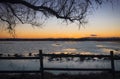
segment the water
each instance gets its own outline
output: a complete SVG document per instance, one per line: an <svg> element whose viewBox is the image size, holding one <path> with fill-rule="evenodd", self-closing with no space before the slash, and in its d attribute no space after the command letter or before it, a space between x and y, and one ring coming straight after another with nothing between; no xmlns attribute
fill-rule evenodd
<svg viewBox="0 0 120 79"><path fill-rule="evenodd" d="M99 55L103 54L108 55L110 54L110 51L114 51L114 54L120 55L120 42L106 42L88 41L80 42L72 41L0 41L0 54L4 54L1 56L8 56L9 53L9 56L13 56L15 54L19 54L23 56L28 56L31 52L33 56L37 54L38 54L40 49L43 50L43 53L53 53L58 54L62 53L67 54L95 54ZM81 61L80 62L78 58L74 58L72 61L68 61L64 58L63 57L62 62L58 61L48 61L48 58L45 58L44 61L44 66L47 67L56 67L73 68L110 68L110 61L108 60L98 59L92 60L94 59L89 60ZM0 70L38 70L39 68L39 60L5 60L0 60ZM120 70L120 61L114 61L116 62L115 64L116 70ZM60 73L56 71L52 73ZM69 71L69 73L72 73L72 72ZM79 72L74 72L74 73L78 73Z"/></svg>

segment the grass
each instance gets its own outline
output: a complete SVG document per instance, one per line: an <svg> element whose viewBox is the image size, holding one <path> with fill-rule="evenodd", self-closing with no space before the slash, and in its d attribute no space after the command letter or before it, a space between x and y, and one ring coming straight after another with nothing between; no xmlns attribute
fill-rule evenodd
<svg viewBox="0 0 120 79"><path fill-rule="evenodd" d="M51 73L45 72L44 75L45 73L44 78L45 79L112 79L112 75L109 73L98 73L84 74L79 74L73 75L65 73L59 74L60 75L55 75ZM40 79L40 76L42 75L38 74L0 74L0 79ZM120 73L118 75L117 73L115 79L120 79Z"/></svg>

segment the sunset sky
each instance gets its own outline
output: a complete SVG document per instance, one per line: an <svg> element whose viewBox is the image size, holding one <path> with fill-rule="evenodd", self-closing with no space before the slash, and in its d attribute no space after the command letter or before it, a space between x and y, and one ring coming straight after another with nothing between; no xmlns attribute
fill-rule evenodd
<svg viewBox="0 0 120 79"><path fill-rule="evenodd" d="M16 28L16 38L74 38L91 37L120 37L120 9L119 2L117 5L117 3L113 5L113 8L111 4L103 5L98 8L94 10L93 9L93 13L91 13L87 16L88 22L83 28L82 26L79 30L79 26L73 23L74 24L68 24L68 25L64 23L61 22L61 20L57 20L56 18L51 18L48 20L47 21L43 26L39 27L33 27L28 24L18 24ZM10 38L12 37L7 31L3 30L0 29L0 38Z"/></svg>

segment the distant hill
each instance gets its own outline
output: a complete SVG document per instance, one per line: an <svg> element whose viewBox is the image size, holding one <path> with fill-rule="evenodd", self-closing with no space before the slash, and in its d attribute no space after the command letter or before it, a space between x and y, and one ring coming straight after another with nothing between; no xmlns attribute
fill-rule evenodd
<svg viewBox="0 0 120 79"><path fill-rule="evenodd" d="M0 39L0 41L120 41L120 37L116 37L106 38L95 38L87 37L85 38L47 38L37 39L33 39L19 38L8 38Z"/></svg>

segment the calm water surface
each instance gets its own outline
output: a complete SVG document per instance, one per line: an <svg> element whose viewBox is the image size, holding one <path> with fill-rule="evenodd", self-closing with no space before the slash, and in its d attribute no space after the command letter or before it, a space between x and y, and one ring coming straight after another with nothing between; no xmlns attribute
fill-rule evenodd
<svg viewBox="0 0 120 79"><path fill-rule="evenodd" d="M37 54L38 54L40 49L43 50L43 53L53 53L58 54L62 53L67 54L100 54L106 54L106 55L110 54L110 51L114 51L115 54L120 55L120 42L106 42L88 41L81 42L69 41L70 42L66 41L0 41L0 54L4 54L1 56L8 56L8 54L12 56L15 54L23 55L24 56L28 56L29 53L32 53L33 56ZM99 59L91 60L79 61L78 58L74 58L73 61L67 61L67 60L63 58L62 61L63 62L57 61L48 61L48 58L45 58L44 61L44 66L47 67L55 67L76 68L110 68L110 61L106 60ZM0 60L0 70L38 70L39 68L39 60L10 60L6 61L4 60ZM114 61L116 62L115 64L116 70L120 70L120 61ZM69 73L72 73L72 72L69 71ZM79 72L74 72L74 73L78 73ZM54 73L58 73L60 72L56 72Z"/></svg>

